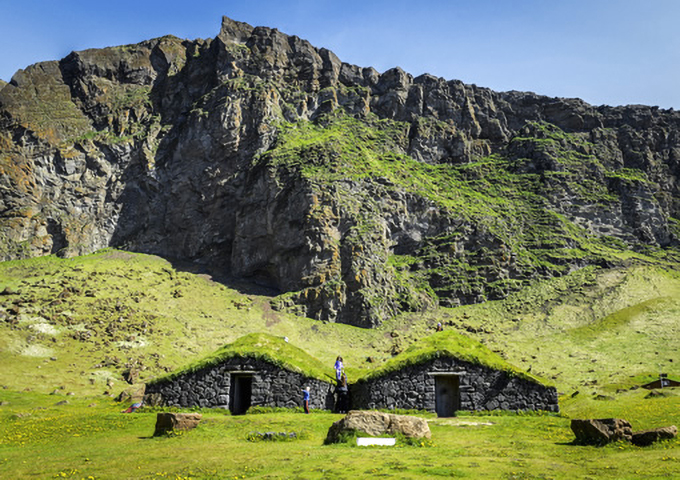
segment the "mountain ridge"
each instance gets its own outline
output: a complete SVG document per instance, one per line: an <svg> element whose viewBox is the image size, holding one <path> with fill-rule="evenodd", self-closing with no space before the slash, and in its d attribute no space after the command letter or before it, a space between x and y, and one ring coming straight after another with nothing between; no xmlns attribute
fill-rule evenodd
<svg viewBox="0 0 680 480"><path fill-rule="evenodd" d="M209 265L230 277L250 279L282 293L272 305L314 318L371 327L402 311L416 311L439 304L449 306L502 298L535 277L559 276L587 265L614 265L628 260L631 249L677 261L680 209L680 113L648 106L594 107L580 100L544 97L526 92L498 92L425 74L415 78L397 67L382 73L341 62L332 52L271 28L255 27L223 17L221 31L214 39L189 41L167 36L132 45L74 52L58 62L43 62L19 72L0 93L0 256L5 260L52 253L78 256L110 245Z"/></svg>

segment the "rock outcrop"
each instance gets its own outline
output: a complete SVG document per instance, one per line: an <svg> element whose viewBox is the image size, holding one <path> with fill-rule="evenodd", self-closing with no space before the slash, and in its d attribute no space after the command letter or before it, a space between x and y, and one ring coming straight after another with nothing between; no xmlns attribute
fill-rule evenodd
<svg viewBox="0 0 680 480"><path fill-rule="evenodd" d="M612 442L621 441L625 441L630 442L637 446L648 446L658 441L672 439L677 436L677 426L662 427L634 432L633 433L631 425L628 421L621 419L573 419L571 422L571 428L576 437L575 443L583 445L596 445L601 446Z"/></svg>
<svg viewBox="0 0 680 480"><path fill-rule="evenodd" d="M118 396L114 399L118 402L143 402L145 395L146 385L142 383L140 384L134 384L129 386L120 392Z"/></svg>
<svg viewBox="0 0 680 480"><path fill-rule="evenodd" d="M641 431L633 432L631 440L634 445L639 446L648 446L660 440L667 440L675 438L677 435L677 427L673 425L668 427L663 427Z"/></svg>
<svg viewBox="0 0 680 480"><path fill-rule="evenodd" d="M337 443L341 441L344 435L352 434L356 433L375 437L386 434L391 435L401 434L407 437L414 438L431 438L431 433L426 420L421 418L403 415L388 414L376 411L350 411L344 418L334 423L329 429L325 442L326 444Z"/></svg>
<svg viewBox="0 0 680 480"><path fill-rule="evenodd" d="M576 443L584 445L604 445L608 443L619 441L631 441L632 437L632 428L628 421L621 419L572 419L571 424L571 428L576 437Z"/></svg>
<svg viewBox="0 0 680 480"><path fill-rule="evenodd" d="M155 427L154 436L158 436L178 431L188 431L196 428L202 419L202 415L197 413L158 413Z"/></svg>
<svg viewBox="0 0 680 480"><path fill-rule="evenodd" d="M19 71L0 91L0 260L49 254L80 255L111 245L209 265L223 278L248 279L280 293L273 306L319 319L370 327L403 310L417 311L435 304L451 306L504 297L536 276L560 275L589 264L607 265L617 262L616 250L677 247L680 215L680 113L648 106L594 107L576 99L547 98L530 93L496 91L425 75L415 78L397 67L383 73L341 62L332 52L270 28L252 26L225 18L215 39L188 41L169 36L133 45L75 52L60 61L40 63Z"/></svg>

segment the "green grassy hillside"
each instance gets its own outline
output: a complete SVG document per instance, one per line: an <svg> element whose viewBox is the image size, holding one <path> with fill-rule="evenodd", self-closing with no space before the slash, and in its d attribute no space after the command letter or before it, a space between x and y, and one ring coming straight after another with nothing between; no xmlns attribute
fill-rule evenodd
<svg viewBox="0 0 680 480"><path fill-rule="evenodd" d="M587 268L559 278L537 282L502 301L402 315L373 330L320 322L270 310L270 297L240 293L236 285L224 286L204 274L189 272L157 257L109 250L71 260L48 257L0 263L0 478L196 478L433 478L442 477L524 479L599 478L673 478L680 475L680 439L645 448L617 444L602 448L574 446L569 418L619 417L628 419L637 430L680 423L678 389L668 389L664 397L648 398L648 391L635 387L654 377L660 368L677 379L680 276L675 270L640 263L619 269ZM182 368L193 368L219 356L246 350L282 358L307 370L312 362L320 372L331 368L336 355L343 355L351 381L421 353L423 343L430 350L453 336L458 353L509 363L550 380L560 391L561 415L486 414L440 420L425 412L432 431L432 441L369 452L348 445L322 446L326 431L341 415L319 412L308 416L290 412L233 417L217 411L203 411L204 420L197 430L177 437L151 438L156 414L153 410L127 416L119 413L127 404L116 404L110 397L127 387L121 375L128 368L138 369L143 382ZM248 434L257 431L297 432L301 440L277 443L248 441ZM432 335L439 320L446 326L444 334Z"/></svg>
<svg viewBox="0 0 680 480"><path fill-rule="evenodd" d="M157 257L107 249L96 254L70 259L47 257L0 263L0 358L4 367L0 373L0 384L16 390L30 389L46 393L61 387L79 394L117 393L122 387L122 371L131 368L138 370L143 382L204 358L222 347L249 333L260 332L290 339L290 343L331 367L337 354L344 357L351 380L375 369L419 339L431 334L439 320L450 329L481 342L512 364L550 380L565 394L586 387L596 390L631 386L664 370L677 375L678 347L672 340L678 338L680 302L680 274L667 268L641 265L617 269L586 268L563 277L538 282L504 300L455 308L444 308L396 317L375 330L321 322L271 310L270 297L246 294L212 280L208 275L186 272Z"/></svg>
<svg viewBox="0 0 680 480"><path fill-rule="evenodd" d="M368 356L378 361L388 357L393 344L392 337L383 330L370 331L342 325L329 324L272 311L268 297L244 294L215 282L207 275L193 274L176 269L168 262L157 257L111 250L106 250L97 254L69 259L46 257L0 264L1 363L11 366L0 373L0 384L15 389L29 388L41 392L49 392L58 387L85 394L99 394L106 390L115 391L122 380L121 373L128 368L139 369L143 381L171 371L211 354L219 348L249 333L262 332L291 339L291 343L325 362L331 368L337 354L343 354L354 368L364 365ZM113 390L106 385L110 380L117 384Z"/></svg>

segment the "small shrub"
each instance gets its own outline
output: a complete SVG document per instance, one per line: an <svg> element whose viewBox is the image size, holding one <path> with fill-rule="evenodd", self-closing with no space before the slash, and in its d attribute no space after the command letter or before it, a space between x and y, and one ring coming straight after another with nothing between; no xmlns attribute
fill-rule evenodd
<svg viewBox="0 0 680 480"><path fill-rule="evenodd" d="M432 439L420 438L408 437L401 434L395 434L396 441L396 445L398 446L415 447L419 448L432 447L436 446Z"/></svg>
<svg viewBox="0 0 680 480"><path fill-rule="evenodd" d="M292 441L307 438L308 434L305 432L274 432L271 431L267 432L250 432L246 435L246 439L251 442L270 441L275 442Z"/></svg>

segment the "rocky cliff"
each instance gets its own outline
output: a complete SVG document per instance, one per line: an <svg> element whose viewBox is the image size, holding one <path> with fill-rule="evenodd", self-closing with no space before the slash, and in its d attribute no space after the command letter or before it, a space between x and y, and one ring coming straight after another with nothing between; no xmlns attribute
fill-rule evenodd
<svg viewBox="0 0 680 480"><path fill-rule="evenodd" d="M315 318L369 327L400 311L421 309L438 304L449 306L500 298L538 276L560 275L589 264L614 264L632 257L631 250L675 259L680 231L680 113L645 106L595 107L576 99L549 98L529 93L496 91L425 75L415 78L398 68L381 73L341 62L332 52L271 28L253 27L224 17L219 35L211 40L188 41L169 36L133 45L75 52L60 61L39 63L18 72L0 91L0 258L5 260L56 253L70 257L113 246L211 265L224 275L254 281L280 292L273 305Z"/></svg>

